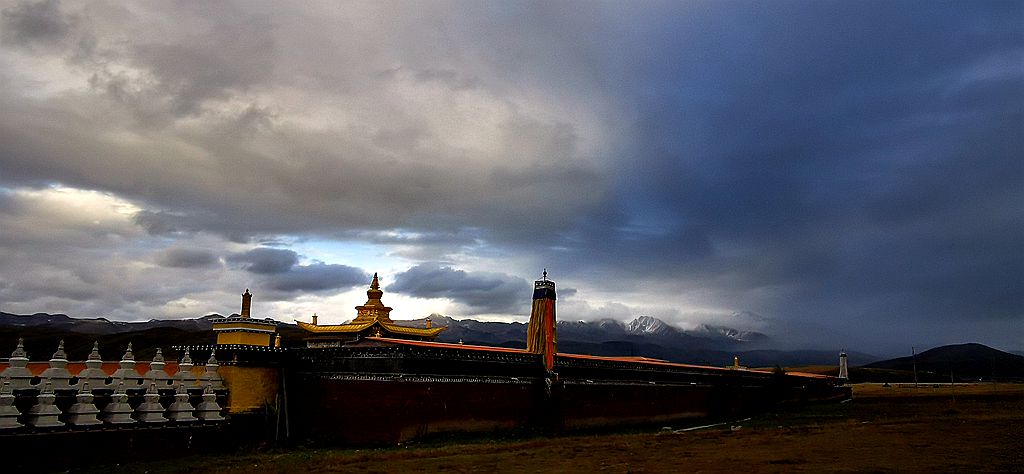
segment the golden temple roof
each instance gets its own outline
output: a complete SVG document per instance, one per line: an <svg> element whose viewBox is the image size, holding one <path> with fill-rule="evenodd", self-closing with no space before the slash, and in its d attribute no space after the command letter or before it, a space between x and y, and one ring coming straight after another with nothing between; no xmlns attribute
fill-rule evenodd
<svg viewBox="0 0 1024 474"><path fill-rule="evenodd" d="M375 272L367 294L367 302L363 305L355 307L357 314L356 318L350 322L336 325L319 325L296 321L297 325L304 330L320 335L339 334L350 334L359 333L377 324L386 331L398 335L402 335L433 338L446 329L446 326L421 328L400 325L391 320L390 315L392 308L384 305L381 300L383 292L380 288L378 276Z"/></svg>
<svg viewBox="0 0 1024 474"><path fill-rule="evenodd" d="M388 331L397 334L419 336L434 337L448 328L444 326L429 328L420 328L398 325L393 322L373 321L362 323L350 323L335 325L315 325L300 321L295 321L300 328L313 333L320 334L340 333L344 334L357 333L367 329L375 324L379 324L383 328Z"/></svg>

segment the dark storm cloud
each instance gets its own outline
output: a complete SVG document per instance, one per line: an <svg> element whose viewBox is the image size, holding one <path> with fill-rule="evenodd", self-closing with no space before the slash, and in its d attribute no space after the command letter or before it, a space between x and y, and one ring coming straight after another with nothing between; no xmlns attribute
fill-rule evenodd
<svg viewBox="0 0 1024 474"><path fill-rule="evenodd" d="M157 258L157 263L162 266L176 268L192 268L212 266L218 262L217 256L208 250L200 249L180 248L176 247L165 250Z"/></svg>
<svg viewBox="0 0 1024 474"><path fill-rule="evenodd" d="M298 264L299 258L298 254L292 250L267 247L259 247L239 254L232 255L227 258L229 262L241 264L243 269L250 272L260 274L279 274L291 271Z"/></svg>
<svg viewBox="0 0 1024 474"><path fill-rule="evenodd" d="M469 272L434 263L425 263L413 267L406 271L395 276L395 281L386 287L387 291L401 293L411 296L426 298L447 298L482 312L503 313L518 313L527 304L532 287L527 280L500 273L484 272Z"/></svg>
<svg viewBox="0 0 1024 474"><path fill-rule="evenodd" d="M195 232L202 229L200 223L186 215L179 213L171 213L160 211L141 210L136 213L133 218L135 222L142 227L150 234L156 236L166 236L178 234Z"/></svg>
<svg viewBox="0 0 1024 474"><path fill-rule="evenodd" d="M42 2L26 1L18 2L0 11L0 36L4 44L9 44L21 46L49 46L61 43L69 34L73 27L72 20L64 16L60 11L60 2L56 0L47 0Z"/></svg>
<svg viewBox="0 0 1024 474"><path fill-rule="evenodd" d="M592 236L578 254L605 256L595 263L619 270L683 277L731 293L778 285L793 296L771 306L772 312L794 312L800 299L840 311L876 299L897 299L902 317L941 320L1021 316L1022 247L1021 203L1024 164L1019 160L1024 92L1020 4L996 3L961 4L955 8L922 10L909 3L782 3L762 4L718 4L701 13L698 33L676 35L685 20L665 17L649 30L649 40L664 47L634 59L642 67L633 81L657 90L636 96L635 143L620 177L619 211L610 211L579 232ZM656 61L670 50L673 61Z"/></svg>
<svg viewBox="0 0 1024 474"><path fill-rule="evenodd" d="M228 262L241 265L241 269L261 276L267 288L285 293L308 292L316 292L328 290L345 290L354 286L365 284L370 280L367 273L361 269L345 265L316 262L304 265L299 265L299 255L293 250L268 247L258 247L248 251L232 255L227 258Z"/></svg>

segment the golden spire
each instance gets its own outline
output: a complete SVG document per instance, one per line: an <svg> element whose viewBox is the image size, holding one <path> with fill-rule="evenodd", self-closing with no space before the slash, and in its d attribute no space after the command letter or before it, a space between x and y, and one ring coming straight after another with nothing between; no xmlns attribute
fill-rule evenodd
<svg viewBox="0 0 1024 474"><path fill-rule="evenodd" d="M377 273L374 274L370 287L367 291L367 295L368 299L364 305L356 307L357 313L357 317L353 322L361 323L376 320L391 322L389 315L391 308L384 305L381 300L383 292L380 288L379 279Z"/></svg>
<svg viewBox="0 0 1024 474"><path fill-rule="evenodd" d="M380 288L378 276L376 272L375 272L369 289L367 293L368 298L367 305L370 305L375 299L378 304L384 292Z"/></svg>

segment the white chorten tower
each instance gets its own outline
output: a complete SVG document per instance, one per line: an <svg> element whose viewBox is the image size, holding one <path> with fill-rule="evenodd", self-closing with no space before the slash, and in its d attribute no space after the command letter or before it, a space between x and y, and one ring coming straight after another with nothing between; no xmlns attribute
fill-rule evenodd
<svg viewBox="0 0 1024 474"><path fill-rule="evenodd" d="M838 378L842 380L844 384L848 383L849 378L848 373L848 357L844 349L839 353L839 371Z"/></svg>

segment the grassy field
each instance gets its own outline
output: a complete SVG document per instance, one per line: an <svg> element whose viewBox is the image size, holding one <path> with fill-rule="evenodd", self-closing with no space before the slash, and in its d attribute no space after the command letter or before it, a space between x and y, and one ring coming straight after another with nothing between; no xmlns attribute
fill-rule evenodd
<svg viewBox="0 0 1024 474"><path fill-rule="evenodd" d="M649 432L415 445L375 450L318 450L296 449L208 458L191 457L175 461L123 467L139 472L513 472L930 472L1020 472L1024 465L1024 385L982 385L932 386L862 384L855 386L853 402L813 406L760 415L751 419L683 432L680 425Z"/></svg>

